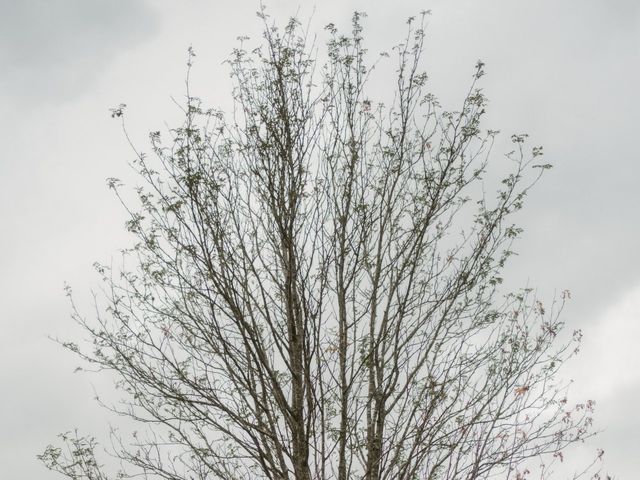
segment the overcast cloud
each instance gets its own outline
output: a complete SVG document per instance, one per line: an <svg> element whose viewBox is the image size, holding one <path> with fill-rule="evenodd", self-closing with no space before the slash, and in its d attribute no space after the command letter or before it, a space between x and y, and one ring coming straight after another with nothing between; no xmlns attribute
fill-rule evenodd
<svg viewBox="0 0 640 480"><path fill-rule="evenodd" d="M125 216L104 185L105 177L128 177L127 163L133 157L116 123L109 118L108 109L121 102L128 104L129 131L141 144L148 133L180 117L169 96L180 97L184 91L186 48L192 44L198 54L192 89L212 104L228 107L228 74L223 62L240 34L256 35L260 26L254 15L258 2L139 0L0 0L0 130L3 140L0 155L0 387L0 463L3 477L19 480L54 479L34 458L59 432L76 427L103 437L108 416L94 405L91 381L99 391L109 391L110 380L71 374L77 362L45 337L49 335L66 337L78 334L71 323L62 289L64 280L72 284L85 307L96 284L90 265L96 260L107 261L130 241L121 228ZM367 10L366 30L371 52L387 49L403 35L405 17L431 8L426 63L433 91L446 106L461 99L477 58L488 63L484 86L491 101L486 127L502 130L506 139L511 133L527 131L535 144L543 144L548 160L556 166L532 193L521 220L526 232L508 272L511 285L535 284L544 298L568 287L574 296L564 315L570 329L582 328L586 339L581 358L569 365L566 374L576 379L574 393L598 400L597 423L606 431L575 454L579 457L604 447L607 469L621 479L637 479L640 423L640 358L636 344L640 335L640 160L637 147L640 73L640 2L632 0L542 0L324 1L316 3L281 0L268 3L273 16L283 19L299 10L303 18L313 13L312 29L320 30L330 20L347 27L352 10Z"/></svg>
<svg viewBox="0 0 640 480"><path fill-rule="evenodd" d="M103 71L119 53L130 48L152 33L156 26L155 12L141 0L29 0L25 1L1 0L0 5L0 62L2 68L0 87L6 93L10 93L4 100L21 102L18 108L30 108L48 102L59 103L71 100L90 89Z"/></svg>

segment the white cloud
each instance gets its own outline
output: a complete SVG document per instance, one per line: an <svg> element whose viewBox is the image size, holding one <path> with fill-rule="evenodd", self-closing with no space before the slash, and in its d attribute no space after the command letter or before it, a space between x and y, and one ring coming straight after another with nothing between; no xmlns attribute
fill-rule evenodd
<svg viewBox="0 0 640 480"><path fill-rule="evenodd" d="M629 389L640 384L640 349L637 345L640 341L640 284L624 295L601 315L597 321L583 329L584 341L580 358L571 366L576 380L576 388L601 401L615 401L618 393L622 390Z"/></svg>
<svg viewBox="0 0 640 480"><path fill-rule="evenodd" d="M640 400L640 350L637 345L640 340L640 284L622 296L599 316L597 320L583 329L584 341L581 351L577 358L570 363L565 373L575 380L570 396L578 402L587 398L596 400L595 425L601 432L584 446L577 448L577 458L586 463L592 457L596 446L605 450L604 466L616 478L633 478L632 473L638 471L637 442L637 433L640 429L640 418L635 413Z"/></svg>

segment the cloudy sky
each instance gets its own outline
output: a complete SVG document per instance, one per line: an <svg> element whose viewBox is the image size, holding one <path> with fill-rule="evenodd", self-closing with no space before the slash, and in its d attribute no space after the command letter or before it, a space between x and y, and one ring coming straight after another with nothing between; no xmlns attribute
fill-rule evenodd
<svg viewBox="0 0 640 480"><path fill-rule="evenodd" d="M95 405L93 391L109 390L108 380L71 373L78 362L46 337L78 335L70 319L62 284L69 282L82 300L98 285L90 267L95 260L107 261L131 241L123 232L124 213L105 186L106 177L127 177L132 153L107 109L126 102L129 128L136 140L180 118L171 98L183 96L186 50L192 44L198 55L191 88L212 104L228 107L229 78L223 62L240 34L256 35L260 26L254 15L258 2L209 0L0 0L0 305L0 462L4 479L25 480L54 478L34 458L60 432L77 427L86 432L104 436L108 416ZM577 460L601 447L606 450L606 469L620 479L637 479L640 421L640 255L640 155L638 149L640 62L640 3L636 0L543 0L317 1L274 0L268 3L272 15L284 19L299 10L302 17L313 14L312 25L319 30L330 21L346 26L353 9L368 11L366 29L371 51L383 51L400 39L407 16L431 8L426 62L433 92L448 106L462 97L475 61L480 57L488 64L484 87L491 101L487 126L506 133L528 132L556 166L534 191L521 221L527 230L508 273L512 283L536 285L543 297L570 288L573 299L564 314L570 329L581 328L586 336L582 354L564 373L575 380L574 394L596 399L600 436L574 453Z"/></svg>

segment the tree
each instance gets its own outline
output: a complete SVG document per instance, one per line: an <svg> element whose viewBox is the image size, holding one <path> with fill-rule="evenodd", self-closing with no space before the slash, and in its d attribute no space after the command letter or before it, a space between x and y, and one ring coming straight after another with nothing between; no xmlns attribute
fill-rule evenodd
<svg viewBox="0 0 640 480"><path fill-rule="evenodd" d="M263 11L264 43L254 50L235 49L230 59L236 109L232 116L204 108L200 100L187 92L184 124L170 131L168 143L160 132L150 133L152 158L140 152L134 165L146 186L137 189L138 207L123 200L118 179L108 181L131 215L126 227L138 239L120 270L96 265L106 285L105 312L87 320L74 306L74 319L90 334L92 349L65 342L65 346L95 367L114 372L125 398L113 410L140 423L147 430L126 441L115 433L114 453L125 465L117 478L214 479L444 479L525 478L542 458L541 477L549 475L548 459L562 460L565 447L590 435L592 401L569 408L557 371L577 349L572 341L562 343L560 313L568 291L546 308L529 288L503 295L501 273L522 230L512 222L530 188L550 165L539 163L543 148L527 148L525 135L513 135L514 150L507 155L511 171L497 187L495 197L484 195L485 174L496 132L480 129L487 101L478 84L484 73L482 62L476 65L469 91L458 110L446 111L426 89L427 77L420 67L424 38L424 16L409 20L407 38L393 50L397 63L393 100L386 106L368 97L368 82L376 64L369 67L362 34L362 14L354 13L351 34L343 35L329 24L326 63L321 67L297 19L278 30ZM47 467L75 479L107 479L96 460L94 439L65 433L68 450L50 445L40 457ZM124 119L122 105L112 115Z"/></svg>

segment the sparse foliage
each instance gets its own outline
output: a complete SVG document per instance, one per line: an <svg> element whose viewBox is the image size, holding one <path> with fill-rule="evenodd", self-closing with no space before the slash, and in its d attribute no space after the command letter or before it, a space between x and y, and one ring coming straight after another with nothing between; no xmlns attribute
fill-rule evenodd
<svg viewBox="0 0 640 480"><path fill-rule="evenodd" d="M592 401L570 408L556 373L578 342L562 343L560 312L568 294L546 306L528 289L504 295L501 273L521 229L512 220L532 185L549 165L539 162L543 148L527 148L526 135L513 135L513 151L506 156L511 169L493 195L484 195L484 177L496 132L480 129L487 102L478 84L485 71L482 61L477 63L468 93L457 111L445 111L426 89L427 75L421 71L424 16L409 21L407 37L389 57L397 60L393 99L385 105L368 96L367 82L373 71L364 45L361 14L355 13L349 36L328 24L327 60L321 68L303 30L295 18L279 31L263 11L264 43L254 50L236 49L230 59L236 109L232 116L204 108L198 98L187 94L184 124L168 133L151 132L152 157L140 153L135 165L145 185L138 188L139 208L123 202L131 215L126 227L138 240L119 269L96 265L106 285L105 312L89 320L74 309L74 317L90 335L93 347L66 345L95 367L114 372L125 399L112 409L141 423L145 430L128 441L115 435L114 452L124 463L118 478L180 479L371 480L525 478L543 462L563 461L564 447L590 436ZM94 441L70 436L70 455L50 446L41 457L47 467L74 479L106 479L94 457ZM120 193L120 181L110 178L109 186ZM123 104L111 112L123 119Z"/></svg>

